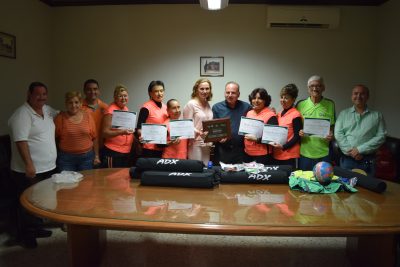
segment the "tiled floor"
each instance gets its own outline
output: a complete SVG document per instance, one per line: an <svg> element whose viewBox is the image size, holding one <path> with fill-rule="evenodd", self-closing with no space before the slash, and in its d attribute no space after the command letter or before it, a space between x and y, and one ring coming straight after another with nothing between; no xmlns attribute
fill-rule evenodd
<svg viewBox="0 0 400 267"><path fill-rule="evenodd" d="M345 257L345 251L346 239L341 237L259 237L237 236L202 235L170 234L132 232L122 231L108 231L107 253L103 256L103 267L114 266L120 267L127 266L144 266L148 267L157 266L167 267L190 266L196 267L223 266L235 267L271 266L277 267L282 266L321 266L325 267L334 266L350 266ZM39 243L38 248L29 250L18 247L0 247L0 267L39 266L43 267L50 266L62 267L68 265L68 256L66 234L58 229L53 229L53 236L45 239L38 239ZM0 237L0 242L5 239L4 235Z"/></svg>

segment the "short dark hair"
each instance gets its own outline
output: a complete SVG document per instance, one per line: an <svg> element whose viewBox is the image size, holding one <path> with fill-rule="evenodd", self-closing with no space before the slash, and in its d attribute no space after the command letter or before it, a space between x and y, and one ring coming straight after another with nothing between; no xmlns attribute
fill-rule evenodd
<svg viewBox="0 0 400 267"><path fill-rule="evenodd" d="M150 94L152 90L153 87L156 86L162 86L164 89L165 91L165 87L163 82L159 80L155 80L151 81L148 87L148 93Z"/></svg>
<svg viewBox="0 0 400 267"><path fill-rule="evenodd" d="M34 82L33 82L29 85L29 89L28 89L30 94L33 93L34 89L37 87L43 87L47 90L46 91L48 90L47 86L44 83L36 81Z"/></svg>
<svg viewBox="0 0 400 267"><path fill-rule="evenodd" d="M268 93L266 89L262 88L256 88L251 92L249 96L249 101L251 105L251 101L255 98L257 93L259 93L261 99L265 101L265 106L268 107L270 105L271 101L271 97Z"/></svg>
<svg viewBox="0 0 400 267"><path fill-rule="evenodd" d="M97 80L93 79L89 79L85 81L84 84L84 90L88 84L93 83L97 85L99 88L99 84Z"/></svg>
<svg viewBox="0 0 400 267"><path fill-rule="evenodd" d="M282 97L284 95L288 95L294 99L296 99L298 95L298 89L296 85L291 83L286 85L281 89L280 96Z"/></svg>
<svg viewBox="0 0 400 267"><path fill-rule="evenodd" d="M174 101L179 103L180 102L176 99L169 99L166 104L168 109L169 108L170 108L172 102L174 102Z"/></svg>

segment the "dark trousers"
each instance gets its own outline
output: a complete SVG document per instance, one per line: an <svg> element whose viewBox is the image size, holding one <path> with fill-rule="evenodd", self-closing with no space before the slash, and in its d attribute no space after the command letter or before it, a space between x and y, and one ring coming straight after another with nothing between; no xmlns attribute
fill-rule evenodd
<svg viewBox="0 0 400 267"><path fill-rule="evenodd" d="M29 178L25 176L25 173L21 173L13 171L11 171L11 177L15 185L17 198L16 200L17 202L16 206L17 208L17 223L16 232L11 234L18 240L22 240L34 237L32 232L34 229L41 228L43 224L42 219L32 215L25 210L20 203L19 200L20 197L25 190L32 185L43 180L50 178L52 174L56 173L56 169L46 172L42 173L38 173L35 178Z"/></svg>
<svg viewBox="0 0 400 267"><path fill-rule="evenodd" d="M274 164L279 165L288 165L292 166L293 170L296 170L297 169L296 158L293 158L285 160L280 160L274 159Z"/></svg>
<svg viewBox="0 0 400 267"><path fill-rule="evenodd" d="M141 157L148 158L161 158L162 156L162 151L156 150L147 149L143 148L142 150L142 154Z"/></svg>
<svg viewBox="0 0 400 267"><path fill-rule="evenodd" d="M361 169L365 171L368 175L374 176L375 174L375 155L364 155L364 156L362 160L356 160L353 158L349 156L343 155L340 160L340 167L346 169L350 170L355 169Z"/></svg>
<svg viewBox="0 0 400 267"><path fill-rule="evenodd" d="M264 155L258 156L252 156L245 153L245 161L246 163L254 161L258 163L264 164L265 165L269 165L273 164L273 159L271 155L271 154Z"/></svg>
<svg viewBox="0 0 400 267"><path fill-rule="evenodd" d="M103 152L102 164L103 168L124 168L133 166L130 154L131 153L123 153L117 152L106 147L104 147Z"/></svg>
<svg viewBox="0 0 400 267"><path fill-rule="evenodd" d="M217 143L215 144L214 155L214 165L219 165L221 161L222 162L228 164L234 164L243 163L245 160L245 155L243 146L239 145L235 145L231 143L223 144Z"/></svg>

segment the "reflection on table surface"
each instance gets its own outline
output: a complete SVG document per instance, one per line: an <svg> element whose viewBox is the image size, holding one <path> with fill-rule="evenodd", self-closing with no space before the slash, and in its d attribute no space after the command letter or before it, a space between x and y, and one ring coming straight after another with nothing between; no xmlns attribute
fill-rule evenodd
<svg viewBox="0 0 400 267"><path fill-rule="evenodd" d="M360 188L358 193L314 194L303 193L299 191L291 191L287 185L231 184L222 184L213 189L202 189L140 186L139 181L130 179L128 169L97 169L83 172L85 178L77 184L60 185L53 183L50 179L39 183L28 189L25 194L29 202L38 208L58 214L82 217L103 218L137 221L145 221L227 225L304 226L308 227L319 226L345 227L354 226L372 227L377 226L400 226L400 185L388 182L388 188L385 193L379 194Z"/></svg>

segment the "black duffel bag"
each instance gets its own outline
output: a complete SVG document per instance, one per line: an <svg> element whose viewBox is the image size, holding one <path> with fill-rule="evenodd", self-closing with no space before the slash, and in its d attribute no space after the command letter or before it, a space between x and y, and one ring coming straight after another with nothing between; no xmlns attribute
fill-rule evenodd
<svg viewBox="0 0 400 267"><path fill-rule="evenodd" d="M222 171L219 173L220 177L220 183L245 183L254 184L252 183L259 184L288 184L289 178L288 180L289 175L285 171L275 170L271 170L267 172L261 172L256 174L245 172L246 171L233 172L227 171L229 172Z"/></svg>
<svg viewBox="0 0 400 267"><path fill-rule="evenodd" d="M219 183L219 179L214 170L207 170L207 169L202 172L188 172L166 171L145 171L141 173L141 185L150 186L167 186L176 187L199 188L212 188Z"/></svg>
<svg viewBox="0 0 400 267"><path fill-rule="evenodd" d="M139 158L136 163L136 168L140 171L154 170L161 171L167 171L188 172L202 172L204 167L203 161L195 160L169 159L155 158Z"/></svg>

